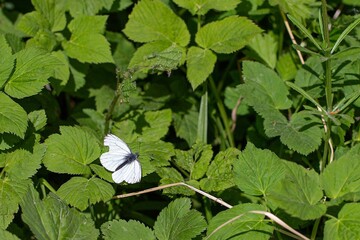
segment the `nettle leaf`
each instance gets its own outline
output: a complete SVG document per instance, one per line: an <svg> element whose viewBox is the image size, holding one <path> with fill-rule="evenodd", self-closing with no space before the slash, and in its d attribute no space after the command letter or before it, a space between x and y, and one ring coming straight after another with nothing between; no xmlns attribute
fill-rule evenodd
<svg viewBox="0 0 360 240"><path fill-rule="evenodd" d="M265 34L258 34L253 37L250 41L248 45L271 69L274 69L276 65L277 59L277 52L278 44L273 34L269 33Z"/></svg>
<svg viewBox="0 0 360 240"><path fill-rule="evenodd" d="M0 133L12 133L22 138L24 138L26 130L28 125L27 118L27 114L23 108L9 97L5 94L2 92L0 92Z"/></svg>
<svg viewBox="0 0 360 240"><path fill-rule="evenodd" d="M20 51L15 54L16 58L16 67L14 72L5 86L5 92L11 96L17 98L23 98L34 95L41 91L44 85L48 83L48 78L54 75L54 69L64 64L56 58L51 55L43 50L36 48L27 48Z"/></svg>
<svg viewBox="0 0 360 240"><path fill-rule="evenodd" d="M123 31L131 40L143 43L157 41L166 41L177 44L183 47L189 43L190 39L190 35L185 22L172 11L169 7L159 0L142 0L135 5L132 12L129 16L129 20L126 25Z"/></svg>
<svg viewBox="0 0 360 240"><path fill-rule="evenodd" d="M37 131L41 129L46 126L47 120L47 119L46 115L45 110L41 109L43 110L36 110L29 113L28 116L29 121L31 122L35 129Z"/></svg>
<svg viewBox="0 0 360 240"><path fill-rule="evenodd" d="M0 239L13 240L21 240L15 235L14 235L11 233L1 228L0 229Z"/></svg>
<svg viewBox="0 0 360 240"><path fill-rule="evenodd" d="M345 196L346 194L360 192L360 163L358 160L360 157L360 149L359 145L355 145L351 150L337 160L326 166L325 170L321 175L322 185L326 194L326 196L332 199L336 199Z"/></svg>
<svg viewBox="0 0 360 240"><path fill-rule="evenodd" d="M237 5L242 1L240 0L229 0L225 1L221 0L174 0L174 1L177 5L190 11L192 15L204 15L211 9L219 11L227 11L235 9Z"/></svg>
<svg viewBox="0 0 360 240"><path fill-rule="evenodd" d="M280 181L271 189L268 198L275 203L278 207L283 209L292 216L305 220L315 219L321 217L326 211L326 205L320 202L323 196L319 175L313 170L308 170L297 164L290 162L283 162L286 169L285 178Z"/></svg>
<svg viewBox="0 0 360 240"><path fill-rule="evenodd" d="M332 218L325 222L324 235L324 240L331 240L354 239L360 239L360 203L346 203L342 208L338 214L338 218Z"/></svg>
<svg viewBox="0 0 360 240"><path fill-rule="evenodd" d="M1 54L0 63L0 86L2 86L5 84L9 77L11 73L14 66L14 57L12 54L12 50L8 43L7 42L4 35L0 35L0 50Z"/></svg>
<svg viewBox="0 0 360 240"><path fill-rule="evenodd" d="M266 207L258 204L247 203L238 205L237 205L230 209L221 212L211 219L207 231L207 236L211 239L246 239L267 240L272 236L273 228L272 226L268 225L264 218L264 215L249 213L249 211L257 210L258 211L266 211ZM232 219L239 217L240 215L241 217L230 223L222 227L216 232L214 232L218 227Z"/></svg>
<svg viewBox="0 0 360 240"><path fill-rule="evenodd" d="M168 206L161 211L154 225L154 229L156 237L160 240L192 239L201 233L205 229L207 224L203 217L198 211L194 210L190 210L191 206L191 201L187 198L178 198L170 203Z"/></svg>
<svg viewBox="0 0 360 240"><path fill-rule="evenodd" d="M22 219L30 228L36 239L42 240L55 239L66 239L89 240L96 240L99 235L99 231L95 228L93 220L88 216L86 214L80 213L75 209L70 208L61 200L55 195L51 193L42 201L39 199L39 195L33 187L30 187L21 205L22 211Z"/></svg>
<svg viewBox="0 0 360 240"><path fill-rule="evenodd" d="M133 70L138 71L146 72L150 70L169 71L176 68L184 62L186 54L185 48L167 41L157 41L145 44L137 49L132 58L129 64L128 68Z"/></svg>
<svg viewBox="0 0 360 240"><path fill-rule="evenodd" d="M231 187L235 185L234 181L232 168L233 164L237 159L240 152L237 148L228 148L227 150L219 152L209 166L206 174L206 178L201 179L200 184L201 188L207 192L212 191L220 191Z"/></svg>
<svg viewBox="0 0 360 240"><path fill-rule="evenodd" d="M239 156L239 160L234 162L234 179L239 188L247 194L252 195L262 195L266 197L269 193L269 190L279 181L284 178L285 172L285 168L282 163L280 159L272 151L258 149L251 143L249 141L246 147Z"/></svg>
<svg viewBox="0 0 360 240"><path fill-rule="evenodd" d="M79 174L90 174L90 169L88 165L98 158L100 155L100 148L96 138L88 132L79 127L60 126L60 134L52 134L45 142L47 149L43 162L47 169L50 171L58 173Z"/></svg>
<svg viewBox="0 0 360 240"><path fill-rule="evenodd" d="M25 196L28 189L31 181L28 179L24 180L4 178L5 179L0 179L0 203L1 201L0 210L0 228L6 229L8 225L13 221L14 215L18 210L19 204Z"/></svg>
<svg viewBox="0 0 360 240"><path fill-rule="evenodd" d="M104 240L111 240L115 239L120 240L154 240L156 239L152 230L143 224L134 220L129 220L128 222L124 220L112 220L114 221L109 221L105 223L101 226L101 231L103 235Z"/></svg>
<svg viewBox="0 0 360 240"><path fill-rule="evenodd" d="M61 198L67 203L83 211L90 205L88 204L94 204L100 201L106 201L110 200L115 193L114 189L112 185L98 178L91 178L89 179L81 177L72 177L70 180L63 184L61 186L57 191L57 195Z"/></svg>
<svg viewBox="0 0 360 240"><path fill-rule="evenodd" d="M193 90L195 90L198 86L202 84L213 71L217 57L216 56L211 50L199 48L200 47L190 47L187 54L187 58L186 62L187 66L187 77L192 86Z"/></svg>
<svg viewBox="0 0 360 240"><path fill-rule="evenodd" d="M147 123L145 127L142 128L142 132L141 137L144 139L152 139L152 141L159 139L165 136L171 123L172 119L172 113L170 109L163 109L165 110L153 111L146 111L144 115L146 123Z"/></svg>
<svg viewBox="0 0 360 240"><path fill-rule="evenodd" d="M69 57L77 59L81 62L94 63L113 63L114 61L111 54L110 48L110 44L102 34L105 28L105 24L108 16L79 16L70 22L68 26L70 31L72 34L70 40L62 42L62 46L64 47L65 51Z"/></svg>
<svg viewBox="0 0 360 240"><path fill-rule="evenodd" d="M84 15L94 15L96 14L102 9L110 10L111 7L114 1L115 0L99 0L93 1L79 0L77 1L71 1L67 3L71 16L76 17Z"/></svg>
<svg viewBox="0 0 360 240"><path fill-rule="evenodd" d="M38 144L34 146L33 153L27 151L22 149L18 149L13 152L5 154L6 163L4 169L10 178L25 179L32 177L37 171L40 168L41 160L43 157L46 149L44 144Z"/></svg>
<svg viewBox="0 0 360 240"><path fill-rule="evenodd" d="M235 16L231 16L222 20L213 22L208 24L204 26L197 32L195 40L197 44L203 48L207 49L211 49L217 53L224 53L226 54L234 52L244 47L254 36L262 31L261 29L250 20L244 17Z"/></svg>

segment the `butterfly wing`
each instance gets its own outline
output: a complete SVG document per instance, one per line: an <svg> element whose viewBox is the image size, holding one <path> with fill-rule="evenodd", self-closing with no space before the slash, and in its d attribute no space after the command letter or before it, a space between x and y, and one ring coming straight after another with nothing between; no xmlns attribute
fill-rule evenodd
<svg viewBox="0 0 360 240"><path fill-rule="evenodd" d="M141 166L138 160L137 159L123 166L123 167L116 171L112 174L112 177L115 183L120 183L124 181L130 184L140 182L142 174L141 171Z"/></svg>
<svg viewBox="0 0 360 240"><path fill-rule="evenodd" d="M109 147L109 151L105 153L103 153L100 157L100 161L103 166L108 170L111 171L115 171L118 166L119 166L126 161L126 158L131 152L130 148L128 147L126 143L116 136L112 134L108 134L104 139L104 145Z"/></svg>

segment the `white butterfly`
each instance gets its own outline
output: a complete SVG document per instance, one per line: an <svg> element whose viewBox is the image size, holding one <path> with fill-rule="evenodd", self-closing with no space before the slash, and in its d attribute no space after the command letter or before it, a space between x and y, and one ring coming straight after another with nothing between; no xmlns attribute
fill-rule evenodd
<svg viewBox="0 0 360 240"><path fill-rule="evenodd" d="M127 144L116 136L112 134L108 134L104 139L104 145L109 147L109 152L103 153L100 157L101 164L108 170L113 172L112 177L115 183L120 183L124 181L131 184L135 183L140 182L142 174L141 171L141 166L138 160L138 154L133 154Z"/></svg>

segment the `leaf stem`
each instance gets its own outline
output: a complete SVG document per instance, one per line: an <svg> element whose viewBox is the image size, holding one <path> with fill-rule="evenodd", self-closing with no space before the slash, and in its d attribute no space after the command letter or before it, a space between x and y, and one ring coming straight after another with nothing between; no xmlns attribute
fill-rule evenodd
<svg viewBox="0 0 360 240"><path fill-rule="evenodd" d="M40 183L48 188L52 193L56 194L56 190L48 183L46 179L42 178L40 179Z"/></svg>

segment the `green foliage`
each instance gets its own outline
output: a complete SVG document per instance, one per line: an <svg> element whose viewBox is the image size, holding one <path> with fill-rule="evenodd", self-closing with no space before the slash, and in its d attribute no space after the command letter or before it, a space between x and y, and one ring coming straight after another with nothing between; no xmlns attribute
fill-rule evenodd
<svg viewBox="0 0 360 240"><path fill-rule="evenodd" d="M302 232L312 239L360 239L359 207L360 195L359 156L360 126L358 120L360 101L359 19L355 1L265 0L119 0L69 1L41 0L23 1L5 0L1 2L0 17L0 239L275 239L304 238L295 231ZM141 164L142 181L135 184L113 184L112 173L101 165L99 158L109 148L103 146L104 136L110 132L126 142ZM276 217L294 228L285 227ZM289 31L298 43L294 44Z"/></svg>

